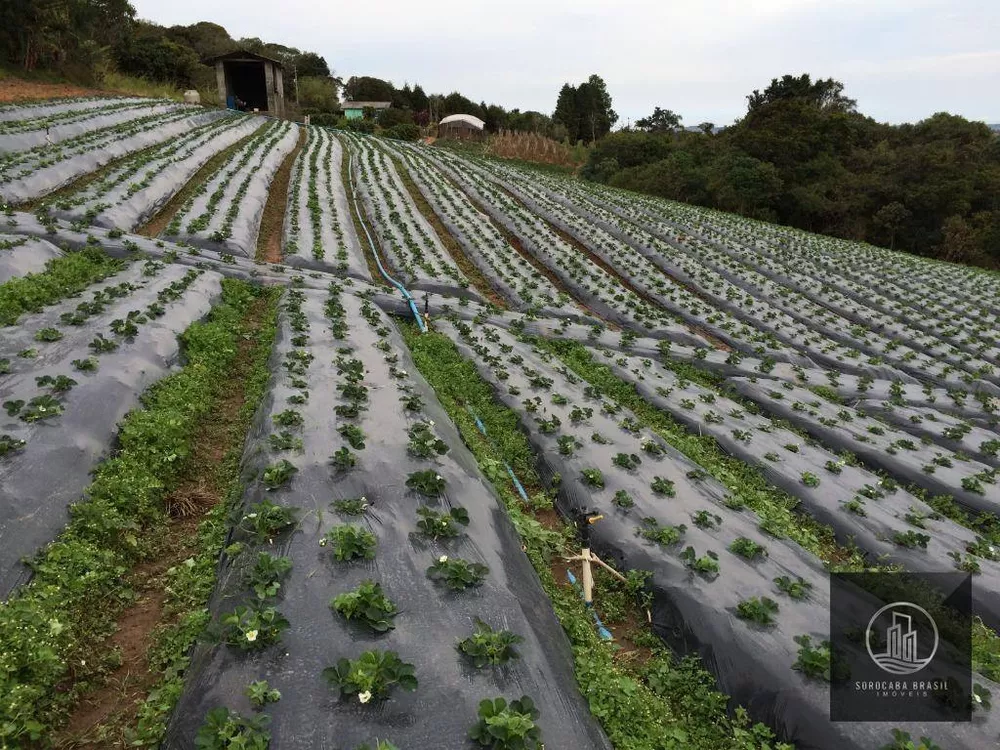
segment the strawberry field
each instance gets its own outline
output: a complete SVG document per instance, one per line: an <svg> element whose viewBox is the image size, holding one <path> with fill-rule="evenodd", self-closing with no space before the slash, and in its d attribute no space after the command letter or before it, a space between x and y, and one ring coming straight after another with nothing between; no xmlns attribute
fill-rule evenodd
<svg viewBox="0 0 1000 750"><path fill-rule="evenodd" d="M447 150L146 98L77 98L0 109L0 748L335 748L339 750L841 748L986 748L1000 737L990 698L1000 690L1000 276L631 193ZM830 572L967 572L973 579L973 630L961 640L928 591L920 601L942 619L947 648L971 651L972 680L957 679L948 701L972 707L971 721L830 722L830 691L844 676L830 643ZM595 567L593 608L583 602L580 531L610 571Z"/></svg>

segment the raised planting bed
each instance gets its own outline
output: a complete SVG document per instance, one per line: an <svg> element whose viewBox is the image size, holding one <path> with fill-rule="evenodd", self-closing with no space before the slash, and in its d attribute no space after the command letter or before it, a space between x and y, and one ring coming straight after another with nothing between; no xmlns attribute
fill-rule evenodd
<svg viewBox="0 0 1000 750"><path fill-rule="evenodd" d="M440 322L439 326L494 387L499 400L517 413L540 462L540 474L558 487L557 509L571 519L580 511L599 511L604 517L590 529L593 550L620 569L650 571L653 628L680 653L697 652L717 678L720 690L755 716L766 716L779 735L803 748L849 747L872 748L884 741L884 730L878 725L829 721L828 683L803 668L802 634L816 644L829 637L827 574L819 560L799 546L766 533L766 520L731 502L731 491L710 478L702 468L637 426L635 417L541 354L497 328ZM972 724L949 727L949 741L953 747L977 747L991 730ZM915 736L933 734L933 724L900 726Z"/></svg>
<svg viewBox="0 0 1000 750"><path fill-rule="evenodd" d="M432 156L450 179L511 236L516 237L521 247L556 276L571 296L597 316L612 324L649 336L658 336L660 330L677 322L674 318L621 283L618 277L580 252L578 248L512 196L474 170L468 168L468 161L436 149Z"/></svg>
<svg viewBox="0 0 1000 750"><path fill-rule="evenodd" d="M87 132L52 146L40 146L30 150L0 156L0 200L14 204L39 198L74 181L104 166L113 160L176 137L210 121L224 116L224 112L179 106L166 111L150 114L115 125Z"/></svg>
<svg viewBox="0 0 1000 750"><path fill-rule="evenodd" d="M246 257L254 257L259 228L271 181L284 159L294 148L299 136L299 127L286 121L268 120L263 127L204 183L175 215L162 235L169 239L181 239L196 246L237 254Z"/></svg>
<svg viewBox="0 0 1000 750"><path fill-rule="evenodd" d="M328 130L318 127L306 128L308 140L296 160L294 168L283 230L283 253L290 264L334 270L361 279L369 279L370 275L362 248L355 230L342 177L342 161L345 157L340 141Z"/></svg>
<svg viewBox="0 0 1000 750"><path fill-rule="evenodd" d="M774 390L738 377L729 382L738 392L757 403L764 411L787 420L803 430L832 450L849 451L857 455L866 465L880 469L900 481L917 485L936 495L949 495L958 503L978 513L996 513L1000 507L1000 484L997 470L946 448L934 445L930 439L922 440L851 408L825 401L812 392L796 386L781 389L783 398L777 399L770 394Z"/></svg>
<svg viewBox="0 0 1000 750"><path fill-rule="evenodd" d="M760 414L747 409L746 405L681 377L648 358L612 355L601 358L620 380L630 384L646 400L698 435L710 435L727 453L759 468L768 481L801 501L800 510L833 529L836 539L844 546L855 545L867 554L870 562L896 564L910 571L931 572L952 569L975 572L977 586L974 596L975 611L994 627L1000 626L1000 601L991 593L1000 588L1000 554L974 530L960 526L893 481L862 468L855 459L842 456ZM766 392L772 399L784 400L786 389L776 386Z"/></svg>
<svg viewBox="0 0 1000 750"><path fill-rule="evenodd" d="M214 155L258 129L262 124L259 118L227 113L226 117L206 123L160 146L146 150L117 164L98 179L75 192L46 202L57 216L68 218L82 225L88 224L130 230L144 223L166 204Z"/></svg>
<svg viewBox="0 0 1000 750"><path fill-rule="evenodd" d="M271 388L248 446L246 472L251 481L233 519L235 525L212 604L217 640L196 649L165 746L190 749L227 715L239 714L263 727L246 694L249 684L264 679L281 699L262 707L271 722L265 730L272 747L306 748L351 747L386 739L396 746L466 750L483 699L530 697L539 713L533 720L546 747L610 748L576 689L568 646L506 513L412 363L392 323L372 303L336 290L329 295L292 290L282 317ZM518 656L477 667L477 658L461 651L457 644L473 635L479 620L522 639L512 644ZM347 659L376 665L378 680L351 680ZM379 593L389 601L359 610L341 596L353 593L366 597ZM268 588L261 566L285 571L270 578L281 586ZM292 563L260 563L262 552Z"/></svg>
<svg viewBox="0 0 1000 750"><path fill-rule="evenodd" d="M12 279L31 273L36 273L44 270L49 260L60 257L62 253L55 245L43 239L16 234L6 234L0 233L0 284Z"/></svg>
<svg viewBox="0 0 1000 750"><path fill-rule="evenodd" d="M168 111L178 106L174 102L167 100L137 99L118 99L100 107L66 111L42 117L30 117L19 120L0 121L0 153L11 153L59 143L87 132L125 123L129 120L155 113Z"/></svg>
<svg viewBox="0 0 1000 750"><path fill-rule="evenodd" d="M177 335L208 313L220 290L218 274L150 261L136 264L116 277L91 287L83 298L66 300L39 313L23 317L18 328L5 330L0 358L6 374L0 375L0 433L9 441L0 462L0 598L6 598L14 588L28 579L32 571L21 562L52 539L68 520L67 507L81 496L94 466L106 455L123 416L138 403L140 394L176 366L182 348ZM29 351L35 352L31 357L17 356Z"/></svg>
<svg viewBox="0 0 1000 750"><path fill-rule="evenodd" d="M348 173L351 178L359 219L368 224L383 265L389 274L412 289L458 296L478 301L480 296L445 248L434 229L419 211L391 160L368 137L339 134L348 154Z"/></svg>
<svg viewBox="0 0 1000 750"><path fill-rule="evenodd" d="M519 252L489 218L426 157L426 149L395 144L391 150L406 166L412 180L448 230L461 246L461 250L476 267L490 285L515 309L549 317L578 316L582 310L573 304L570 296L559 289L523 255Z"/></svg>

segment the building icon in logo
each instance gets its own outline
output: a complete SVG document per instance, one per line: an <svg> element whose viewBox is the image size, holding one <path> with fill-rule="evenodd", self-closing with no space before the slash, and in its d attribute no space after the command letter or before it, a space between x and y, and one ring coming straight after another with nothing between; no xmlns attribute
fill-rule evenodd
<svg viewBox="0 0 1000 750"><path fill-rule="evenodd" d="M896 675L908 675L918 672L930 663L938 649L938 630L935 622L928 612L919 606L908 602L897 602L879 609L869 622L866 632L866 647L871 658L883 671ZM887 620L889 624L884 628L886 648L884 652L874 653L871 646L873 635L879 632L876 628L882 626ZM926 636L933 633L932 643L928 655L920 657L918 630L922 626Z"/></svg>

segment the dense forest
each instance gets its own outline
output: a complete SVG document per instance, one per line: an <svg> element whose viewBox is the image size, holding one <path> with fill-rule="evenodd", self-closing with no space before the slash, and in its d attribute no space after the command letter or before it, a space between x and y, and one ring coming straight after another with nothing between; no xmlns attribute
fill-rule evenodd
<svg viewBox="0 0 1000 750"><path fill-rule="evenodd" d="M1000 268L1000 137L984 124L941 112L919 123L890 126L859 113L840 82L801 75L774 79L766 89L749 94L746 115L721 131L706 122L693 131L681 128L679 115L657 107L652 116L597 141L583 171L584 177L617 186L796 226L811 231L853 239L953 261Z"/></svg>

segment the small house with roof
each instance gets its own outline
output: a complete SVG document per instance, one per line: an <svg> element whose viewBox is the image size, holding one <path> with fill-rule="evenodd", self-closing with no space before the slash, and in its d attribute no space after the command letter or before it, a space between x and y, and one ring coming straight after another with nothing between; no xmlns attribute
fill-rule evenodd
<svg viewBox="0 0 1000 750"><path fill-rule="evenodd" d="M364 119L366 110L372 112L373 116L377 119L381 112L391 107L391 102L367 101L345 101L341 107L345 117L349 120Z"/></svg>
<svg viewBox="0 0 1000 750"><path fill-rule="evenodd" d="M237 50L205 60L206 64L215 66L220 101L224 99L228 108L264 112L276 117L283 117L285 112L283 80L283 67L280 61L255 53L244 50Z"/></svg>

